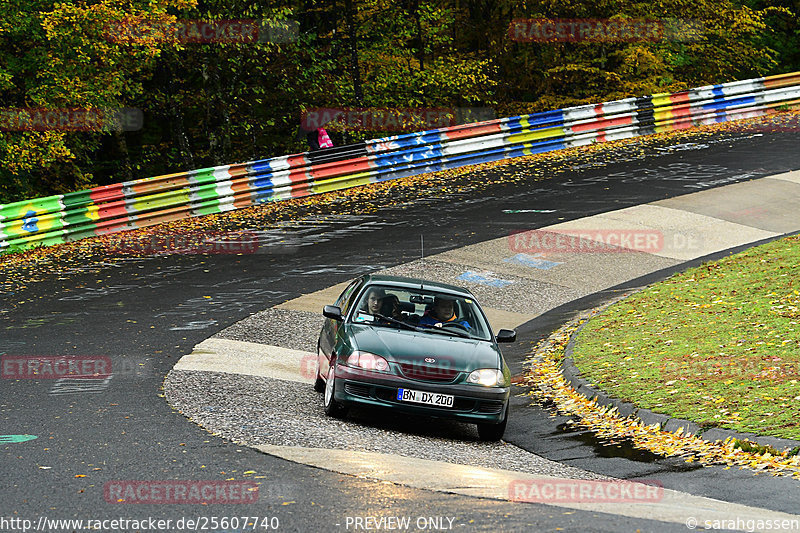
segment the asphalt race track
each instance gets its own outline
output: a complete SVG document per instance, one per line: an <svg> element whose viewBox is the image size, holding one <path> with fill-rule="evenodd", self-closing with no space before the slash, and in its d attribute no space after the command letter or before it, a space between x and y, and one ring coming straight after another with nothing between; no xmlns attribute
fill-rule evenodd
<svg viewBox="0 0 800 533"><path fill-rule="evenodd" d="M56 275L3 294L0 303L0 352L17 356L77 355L109 358L114 372L104 380L1 380L2 435L37 435L35 440L2 444L0 518L47 519L177 519L217 516L277 517L277 531L356 531L361 517L424 517L429 530L488 531L686 531L683 525L526 503L513 503L431 491L372 481L301 465L236 445L208 433L168 407L160 386L175 362L204 339L255 312L368 272L411 261L420 255L419 234L424 233L426 255L572 219L800 168L800 152L796 133L753 134L728 131L680 146L660 145L603 158L568 168L553 178L484 188L480 193L453 192L371 212L298 221L262 233L267 253L230 256L177 255L143 258L110 258L106 263ZM523 417L531 426L510 425L507 439L544 457L604 475L619 477L657 477L672 489L714 497L715 471L596 443L589 435L559 430L564 420L532 406ZM121 480L228 480L250 480L260 483L258 502L234 505L120 504L104 498L104 484ZM798 495L795 481L729 471L727 500L794 514ZM571 309L563 308L540 317L522 330L518 350L551 331ZM13 524L0 522L0 530L21 530ZM241 528L207 527L207 531L228 531ZM525 164L513 164L524 175Z"/></svg>

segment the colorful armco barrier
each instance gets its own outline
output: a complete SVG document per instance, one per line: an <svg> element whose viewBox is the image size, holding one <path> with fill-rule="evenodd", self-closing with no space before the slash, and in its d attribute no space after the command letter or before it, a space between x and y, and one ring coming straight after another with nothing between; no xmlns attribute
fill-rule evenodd
<svg viewBox="0 0 800 533"><path fill-rule="evenodd" d="M573 147L759 116L776 112L782 107L800 108L800 72L703 87L677 93L646 96L395 136L312 152L136 180L72 193L0 205L0 251L18 250L40 245L48 245L148 226L172 220L233 210L258 204L321 193L424 173Z"/></svg>

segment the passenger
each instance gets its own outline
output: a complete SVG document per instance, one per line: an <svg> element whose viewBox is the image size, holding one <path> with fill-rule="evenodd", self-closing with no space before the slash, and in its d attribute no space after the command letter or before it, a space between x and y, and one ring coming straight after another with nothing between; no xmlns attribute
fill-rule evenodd
<svg viewBox="0 0 800 533"><path fill-rule="evenodd" d="M460 324L469 330L472 326L465 320L457 320L455 309L454 299L436 296L432 308L424 314L419 323L422 326L430 326L441 327L445 323L452 322Z"/></svg>
<svg viewBox="0 0 800 533"><path fill-rule="evenodd" d="M381 288L374 287L369 290L365 299L364 310L371 315L380 314L382 300L385 296L385 291Z"/></svg>
<svg viewBox="0 0 800 533"><path fill-rule="evenodd" d="M396 320L402 320L405 318L402 313L398 296L390 293L383 298L381 306L381 314L386 317L390 317Z"/></svg>

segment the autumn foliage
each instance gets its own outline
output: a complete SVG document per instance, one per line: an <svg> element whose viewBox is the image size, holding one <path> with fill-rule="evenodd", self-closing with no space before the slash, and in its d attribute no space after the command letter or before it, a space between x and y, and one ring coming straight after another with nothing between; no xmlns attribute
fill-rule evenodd
<svg viewBox="0 0 800 533"><path fill-rule="evenodd" d="M141 128L107 128L94 131L20 131L0 125L0 203L178 171L270 157L306 149L296 132L305 109L324 107L377 108L490 108L504 116L791 71L800 69L797 14L778 1L742 1L572 2L561 0L543 2L387 0L258 3L235 1L160 0L11 1L0 3L0 100L2 109L40 108L131 109L142 111ZM651 20L673 31L666 38L527 41L514 38L512 20L602 20L605 28ZM131 40L109 31L130 20L141 21L141 28L170 28L182 21L210 21L219 30L228 21L290 21L298 27L292 38L245 40L167 39L144 29ZM342 131L333 134L335 144L382 136L381 131Z"/></svg>

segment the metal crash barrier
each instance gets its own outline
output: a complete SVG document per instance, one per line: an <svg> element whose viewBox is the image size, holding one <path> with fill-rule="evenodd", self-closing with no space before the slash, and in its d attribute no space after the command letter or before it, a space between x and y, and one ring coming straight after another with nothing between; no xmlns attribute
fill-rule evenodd
<svg viewBox="0 0 800 533"><path fill-rule="evenodd" d="M129 181L71 193L0 205L0 251L13 251L139 228L179 219L229 211L265 203L332 191L403 177L573 147L766 115L783 109L800 107L800 72L708 86L670 94L657 94L388 137L316 151Z"/></svg>

